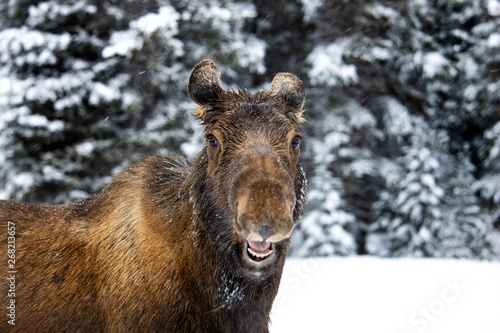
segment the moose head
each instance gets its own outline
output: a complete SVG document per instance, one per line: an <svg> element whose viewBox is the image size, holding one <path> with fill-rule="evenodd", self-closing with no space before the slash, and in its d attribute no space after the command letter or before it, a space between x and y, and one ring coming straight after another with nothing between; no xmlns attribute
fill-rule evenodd
<svg viewBox="0 0 500 333"><path fill-rule="evenodd" d="M210 224L208 228L219 243L233 248L238 261L245 272L255 278L264 278L274 273L284 258L293 229L301 213L304 202L306 184L304 174L298 163L301 139L300 124L304 121L302 117L305 93L301 80L291 73L279 73L274 77L269 92L262 91L252 94L246 90L231 91L223 89L218 71L212 61L204 60L193 69L189 81L188 92L197 105L196 113L204 125L206 144L198 159L203 175L204 190L193 195L205 195L206 206L198 210L204 211ZM225 234L220 230L232 230Z"/></svg>

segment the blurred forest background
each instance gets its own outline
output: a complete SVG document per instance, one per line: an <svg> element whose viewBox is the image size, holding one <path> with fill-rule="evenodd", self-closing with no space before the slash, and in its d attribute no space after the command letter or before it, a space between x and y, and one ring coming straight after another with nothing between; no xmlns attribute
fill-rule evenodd
<svg viewBox="0 0 500 333"><path fill-rule="evenodd" d="M67 203L100 191L116 174L147 155L180 152L194 157L204 139L186 89L190 70L198 61L209 57L217 63L226 87L246 87L253 91L267 89L274 73L286 71L299 75L305 83L307 95L302 163L309 179L308 206L294 236L291 253L297 256L316 256L370 254L382 256L442 257L498 259L500 202L500 0L410 0L406 1L360 0L148 0L4 0L0 4L0 198L55 204Z"/></svg>

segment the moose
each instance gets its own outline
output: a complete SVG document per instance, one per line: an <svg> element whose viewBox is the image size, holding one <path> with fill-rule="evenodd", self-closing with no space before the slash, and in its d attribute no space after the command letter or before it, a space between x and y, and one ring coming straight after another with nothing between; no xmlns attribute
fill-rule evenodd
<svg viewBox="0 0 500 333"><path fill-rule="evenodd" d="M194 67L189 78L188 93L197 105L195 112L204 127L206 142L198 156L192 160L180 155L150 157L117 175L103 191L80 201L58 206L6 201L0 201L1 241L2 249L15 249L4 256L2 263L11 263L10 268L1 270L3 315L0 324L0 331L29 332L267 332L271 308L278 289L291 234L302 212L306 190L305 174L298 163L301 139L300 131L305 95L302 80L290 73L276 73L268 91L252 93L245 89L223 89L219 73L212 60L203 60ZM14 293L7 298L8 289Z"/></svg>

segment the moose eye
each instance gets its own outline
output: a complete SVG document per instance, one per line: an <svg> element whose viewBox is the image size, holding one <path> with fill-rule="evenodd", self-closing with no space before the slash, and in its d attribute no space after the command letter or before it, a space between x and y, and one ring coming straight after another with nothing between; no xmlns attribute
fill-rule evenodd
<svg viewBox="0 0 500 333"><path fill-rule="evenodd" d="M301 138L297 136L296 138L295 136L291 143L291 147L295 150L297 150L299 148L301 140Z"/></svg>
<svg viewBox="0 0 500 333"><path fill-rule="evenodd" d="M218 142L216 138L214 137L216 136L210 135L207 137L207 141L210 148L216 148L218 146Z"/></svg>

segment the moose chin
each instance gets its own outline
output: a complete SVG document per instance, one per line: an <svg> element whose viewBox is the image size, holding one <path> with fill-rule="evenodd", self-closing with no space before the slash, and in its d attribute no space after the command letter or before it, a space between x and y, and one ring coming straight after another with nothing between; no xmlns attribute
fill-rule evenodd
<svg viewBox="0 0 500 333"><path fill-rule="evenodd" d="M35 332L268 332L269 314L278 289L289 241L305 202L306 180L299 163L302 117L305 94L302 82L294 74L280 73L275 76L268 91L224 90L217 69L211 60L203 60L192 69L188 85L189 95L197 105L196 113L204 127L206 144L195 160L191 161L181 155L150 157L116 176L102 192L81 201L61 206L52 206L0 200L0 221L3 226L10 225L15 233L15 326L5 317L0 322L0 331ZM11 231L5 227L0 230L0 242L6 246ZM1 270L2 289L6 289L7 277L6 270ZM5 310L10 305L10 299L3 297L0 303Z"/></svg>

